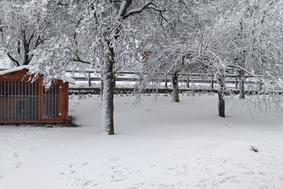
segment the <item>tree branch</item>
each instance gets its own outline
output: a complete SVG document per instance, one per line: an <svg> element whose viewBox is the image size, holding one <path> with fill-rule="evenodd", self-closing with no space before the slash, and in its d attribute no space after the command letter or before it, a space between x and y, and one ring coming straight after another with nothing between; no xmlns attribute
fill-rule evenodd
<svg viewBox="0 0 283 189"><path fill-rule="evenodd" d="M14 64L19 67L20 66L21 66L19 62L20 61L18 61L13 57L12 56L10 53L7 53L7 55Z"/></svg>
<svg viewBox="0 0 283 189"><path fill-rule="evenodd" d="M150 9L155 11L158 12L159 12L159 13L163 19L167 21L167 19L163 16L163 12L166 10L162 9L158 9L157 4L156 6L153 2L153 0L151 0L151 1L147 3L143 6L139 8L135 9L132 10L127 13L126 13L123 15L122 16L123 19L126 19L131 16L142 13L143 11L148 10Z"/></svg>
<svg viewBox="0 0 283 189"><path fill-rule="evenodd" d="M120 18L124 19L124 17L128 11L128 10L132 3L132 0L123 0L120 5L119 7L120 7L118 12L119 20Z"/></svg>
<svg viewBox="0 0 283 189"><path fill-rule="evenodd" d="M0 25L0 32L4 32L3 31L4 28L8 28L8 26L4 25Z"/></svg>
<svg viewBox="0 0 283 189"><path fill-rule="evenodd" d="M38 36L36 42L35 43L35 47L34 45L35 49L37 47L44 42L44 41L45 40L40 38L42 37Z"/></svg>
<svg viewBox="0 0 283 189"><path fill-rule="evenodd" d="M76 58L73 58L72 61L77 62L84 63L85 64L89 64L90 66L91 62L84 60L77 54L76 53Z"/></svg>
<svg viewBox="0 0 283 189"><path fill-rule="evenodd" d="M34 32L33 32L30 37L28 41L28 45L30 46L31 42L35 35Z"/></svg>

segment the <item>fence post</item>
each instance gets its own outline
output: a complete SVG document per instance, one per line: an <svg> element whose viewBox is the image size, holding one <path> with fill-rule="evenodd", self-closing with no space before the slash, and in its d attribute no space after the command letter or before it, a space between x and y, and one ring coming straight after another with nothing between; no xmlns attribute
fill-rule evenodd
<svg viewBox="0 0 283 189"><path fill-rule="evenodd" d="M166 90L168 87L168 83L167 76L165 76L165 86Z"/></svg>
<svg viewBox="0 0 283 189"><path fill-rule="evenodd" d="M113 76L113 82L112 80L113 84L113 87L116 88L116 76Z"/></svg>
<svg viewBox="0 0 283 189"><path fill-rule="evenodd" d="M214 75L212 75L211 78L211 88L213 91L214 87Z"/></svg>
<svg viewBox="0 0 283 189"><path fill-rule="evenodd" d="M262 91L263 87L263 84L260 80L259 85L259 91Z"/></svg>
<svg viewBox="0 0 283 189"><path fill-rule="evenodd" d="M190 76L188 76L187 79L187 88L190 88Z"/></svg>
<svg viewBox="0 0 283 189"><path fill-rule="evenodd" d="M92 84L91 83L91 73L89 71L88 76L88 85L90 88Z"/></svg>
<svg viewBox="0 0 283 189"><path fill-rule="evenodd" d="M100 76L100 90L101 104L102 102L103 98L102 100L103 96L103 90L104 86L103 75L101 71Z"/></svg>
<svg viewBox="0 0 283 189"><path fill-rule="evenodd" d="M238 89L238 79L236 75L235 79L236 77L235 84L235 88Z"/></svg>

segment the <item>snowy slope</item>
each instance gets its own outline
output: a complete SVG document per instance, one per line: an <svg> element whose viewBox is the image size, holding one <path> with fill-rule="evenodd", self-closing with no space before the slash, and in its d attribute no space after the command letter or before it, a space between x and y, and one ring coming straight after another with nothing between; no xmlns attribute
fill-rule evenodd
<svg viewBox="0 0 283 189"><path fill-rule="evenodd" d="M183 96L180 104L170 103L170 97L160 96L156 100L155 96L145 96L141 105L133 105L134 97L126 96L117 98L116 105L116 121L117 135L112 137L104 135L100 117L100 98L96 96L79 99L75 97L71 99L71 112L78 116L77 120L81 127L75 128L17 127L0 127L0 188L9 189L27 188L32 189L161 189L239 189L257 189L261 188L270 189L280 189L283 185L283 118L282 114L276 113L264 115L264 113L252 114L243 102L236 100L228 100L228 107L236 106L234 109L227 108L228 117L224 119L217 118L217 96ZM252 144L260 151L256 153L249 149Z"/></svg>

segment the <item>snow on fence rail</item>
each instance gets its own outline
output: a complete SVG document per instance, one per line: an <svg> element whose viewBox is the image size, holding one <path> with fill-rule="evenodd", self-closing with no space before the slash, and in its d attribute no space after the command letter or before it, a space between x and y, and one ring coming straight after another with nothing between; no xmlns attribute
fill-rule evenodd
<svg viewBox="0 0 283 189"><path fill-rule="evenodd" d="M202 73L195 73L185 74L181 73L183 74L179 74L179 91L182 92L188 91L201 92L217 92L216 88L217 82L214 74ZM99 94L101 86L101 78L100 73L93 70L87 70L83 71L77 70L68 70L67 72L68 76L70 76L76 81L76 85L70 86L70 93L73 94L86 93ZM141 80L142 72L121 71L117 72L115 80L115 87L116 93L132 93ZM156 87L155 85L150 86L144 91L145 93L152 92L164 93L171 92L170 86L172 85L171 80L169 75L168 77L157 81L161 84ZM262 83L256 78L252 76L247 75L245 83L246 87L248 93L255 93L262 89ZM239 87L239 76L235 74L226 74L226 83L228 88L234 93L239 93L238 89ZM153 84L157 80L151 80Z"/></svg>
<svg viewBox="0 0 283 189"><path fill-rule="evenodd" d="M101 78L100 73L93 70L67 70L67 75L73 78L76 82L76 84L70 86L69 91L70 94L99 94L101 87ZM199 92L217 92L216 88L217 82L214 74L204 73L193 73L187 74L181 73L183 74L179 74L179 91L182 92L190 91ZM121 71L117 72L115 80L115 93L129 93L133 92L136 87L141 80L142 72L125 71ZM169 93L173 90L169 88L172 84L170 75L164 79L160 80L159 79L160 85L157 87L153 85L148 87L144 92L147 93L153 92L164 93ZM246 93L256 93L262 89L262 83L256 78L252 76L247 75L245 83L246 87ZM226 74L226 83L227 87L234 93L239 93L239 76L235 74ZM0 69L1 71L6 69ZM152 84L154 81L152 79Z"/></svg>

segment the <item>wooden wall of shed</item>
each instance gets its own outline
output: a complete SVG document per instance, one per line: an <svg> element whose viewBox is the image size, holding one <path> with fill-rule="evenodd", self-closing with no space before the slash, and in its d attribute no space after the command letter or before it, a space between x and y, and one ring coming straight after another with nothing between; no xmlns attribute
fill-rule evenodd
<svg viewBox="0 0 283 189"><path fill-rule="evenodd" d="M43 77L44 76L40 75L36 77L34 75L30 75L28 74L28 70L24 69L25 70L15 71L17 72L8 73L4 75L0 75L0 82L17 81L32 82L38 82L39 84L38 91L39 89L39 101L38 114L39 120L35 121L3 121L0 120L0 125L11 124L63 124L67 122L68 118L68 99L69 101L68 92L68 83L61 81L63 80L58 80L54 81L54 84L59 86L59 97L58 101L60 102L59 105L58 110L59 108L59 114L58 119L49 120L45 119L42 118L44 106L43 108L43 95L45 90L43 84ZM12 103L10 107L13 107Z"/></svg>

